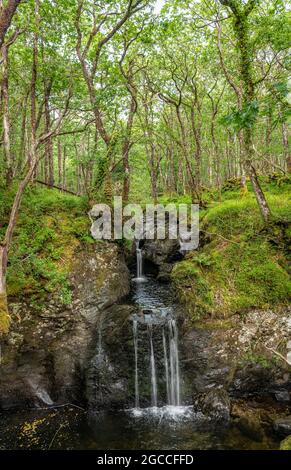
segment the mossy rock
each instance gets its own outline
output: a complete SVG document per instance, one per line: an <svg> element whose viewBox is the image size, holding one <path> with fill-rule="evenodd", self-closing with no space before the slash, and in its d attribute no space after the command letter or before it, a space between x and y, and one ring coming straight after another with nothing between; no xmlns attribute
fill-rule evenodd
<svg viewBox="0 0 291 470"><path fill-rule="evenodd" d="M7 300L6 296L4 295L0 295L0 336L7 333L9 328L10 321L10 317L8 313Z"/></svg>
<svg viewBox="0 0 291 470"><path fill-rule="evenodd" d="M280 450L291 450L291 435L287 437L282 441L281 440L280 446Z"/></svg>
<svg viewBox="0 0 291 470"><path fill-rule="evenodd" d="M237 193L229 191L226 199L215 204L206 211L201 221L201 231L204 236L199 250L188 253L183 261L176 264L172 272L172 277L180 299L185 305L191 319L195 321L209 317L217 319L222 318L228 318L235 313L244 314L253 309L264 309L287 305L291 297L291 287L287 251L283 243L274 243L274 239L280 239L282 231L281 224L287 234L288 226L287 221L291 219L290 206L288 197L282 189L279 195L271 194L267 195L273 214L277 221L273 226L279 230L277 235L274 231L271 238L269 232L264 227L254 195L250 193L244 198L239 198Z"/></svg>

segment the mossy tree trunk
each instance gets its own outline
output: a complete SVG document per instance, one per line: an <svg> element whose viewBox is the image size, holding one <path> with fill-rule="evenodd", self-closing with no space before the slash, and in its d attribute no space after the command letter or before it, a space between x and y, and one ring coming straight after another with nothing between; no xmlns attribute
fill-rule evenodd
<svg viewBox="0 0 291 470"><path fill-rule="evenodd" d="M240 68L240 79L243 87L242 100L242 110L245 111L249 109L254 102L255 96L255 83L252 76L252 46L250 43L249 16L256 6L257 0L248 0L247 4L240 0L220 0L221 4L230 8L233 14L233 29L236 36L239 56ZM243 129L243 140L244 160L243 162L245 170L250 179L262 217L265 223L268 224L271 217L271 213L266 199L258 179L257 173L253 163L254 161L253 136L255 120L250 116L249 122L245 123Z"/></svg>

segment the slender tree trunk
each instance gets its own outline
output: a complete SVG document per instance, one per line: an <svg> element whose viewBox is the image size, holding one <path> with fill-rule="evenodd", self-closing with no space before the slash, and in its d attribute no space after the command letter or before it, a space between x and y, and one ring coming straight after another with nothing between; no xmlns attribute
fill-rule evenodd
<svg viewBox="0 0 291 470"><path fill-rule="evenodd" d="M286 168L288 173L291 173L291 154L289 145L288 132L288 127L285 121L282 124L282 136L283 148L284 158L284 162L286 162Z"/></svg>
<svg viewBox="0 0 291 470"><path fill-rule="evenodd" d="M158 196L157 183L157 174L156 155L155 146L152 142L150 145L150 167L151 187L151 194L155 204L157 203Z"/></svg>
<svg viewBox="0 0 291 470"><path fill-rule="evenodd" d="M136 98L132 95L131 101L128 118L126 131L126 135L124 140L122 152L123 160L124 179L123 180L123 199L124 203L128 203L130 188L130 172L129 157L129 153L131 146L131 138L133 122L135 113L137 109Z"/></svg>
<svg viewBox="0 0 291 470"><path fill-rule="evenodd" d="M176 105L176 112L181 131L181 145L188 175L188 180L190 183L190 189L192 201L195 202L200 201L200 195L198 182L197 175L194 175L191 163L189 158L187 146L187 141L185 127L181 114L180 107Z"/></svg>
<svg viewBox="0 0 291 470"><path fill-rule="evenodd" d="M62 184L62 153L61 142L59 138L58 141L58 185L61 186Z"/></svg>
<svg viewBox="0 0 291 470"><path fill-rule="evenodd" d="M26 94L23 101L22 108L21 132L20 144L20 148L19 157L17 163L17 171L20 171L23 163L25 161L26 149L26 143L27 123L27 109L29 93L26 93Z"/></svg>
<svg viewBox="0 0 291 470"><path fill-rule="evenodd" d="M63 170L62 177L63 175L62 185L63 189L66 189L66 146L64 146L63 153Z"/></svg>
<svg viewBox="0 0 291 470"><path fill-rule="evenodd" d="M6 186L10 187L12 182L13 174L10 139L10 128L9 105L9 68L8 47L4 44L2 47L2 63L3 73L1 87L1 98L3 105L3 131L4 151L6 171Z"/></svg>
<svg viewBox="0 0 291 470"><path fill-rule="evenodd" d="M52 138L48 138L46 143L45 150L45 182L50 186L54 186L54 166L53 157ZM51 80L45 83L44 90L45 90L44 95L45 117L45 127L46 133L49 133L51 128L51 124L50 107L49 102L52 84Z"/></svg>

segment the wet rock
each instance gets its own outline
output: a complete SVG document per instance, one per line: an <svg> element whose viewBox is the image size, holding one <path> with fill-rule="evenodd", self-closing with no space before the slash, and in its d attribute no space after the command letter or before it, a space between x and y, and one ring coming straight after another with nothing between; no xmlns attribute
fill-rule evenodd
<svg viewBox="0 0 291 470"><path fill-rule="evenodd" d="M215 424L227 425L230 420L230 401L227 392L223 389L218 390L212 390L205 394L200 395L194 399L194 406L196 410L201 412L212 420Z"/></svg>
<svg viewBox="0 0 291 470"><path fill-rule="evenodd" d="M171 271L172 271L174 262L181 260L184 257L180 250L180 244L178 240L173 240L167 239L165 240L145 240L143 247L143 258L153 263L159 268L158 279L161 282L170 282L171 276Z"/></svg>
<svg viewBox="0 0 291 470"><path fill-rule="evenodd" d="M75 258L71 268L70 283L72 290L72 302L66 306L62 304L58 293L54 294L42 308L35 309L34 305L29 303L17 304L16 313L12 315L13 322L11 330L2 348L2 362L0 366L0 409L15 407L40 406L63 402L84 401L85 373L96 347L96 339L100 318L109 307L129 293L130 288L129 273L124 261L116 245L104 242L75 254Z"/></svg>
<svg viewBox="0 0 291 470"><path fill-rule="evenodd" d="M275 397L278 402L282 402L282 403L291 401L290 400L290 396L289 391L286 390L283 390L275 392Z"/></svg>
<svg viewBox="0 0 291 470"><path fill-rule="evenodd" d="M263 367L259 364L253 364L251 363L237 369L232 382L231 386L231 390L233 394L241 396L252 396L259 393L261 395L263 395L270 391L270 384L272 384L274 380L272 370L268 368Z"/></svg>
<svg viewBox="0 0 291 470"><path fill-rule="evenodd" d="M134 365L132 327L132 322L131 318L136 309L133 305L115 305L107 309L100 325L100 336L87 368L85 375L85 380L86 400L91 410L118 409L122 407L131 406L134 402L134 389L132 385L132 363Z"/></svg>
<svg viewBox="0 0 291 470"><path fill-rule="evenodd" d="M273 426L275 432L282 437L287 436L291 434L291 416L286 416L288 417L278 419L274 421Z"/></svg>
<svg viewBox="0 0 291 470"><path fill-rule="evenodd" d="M257 421L249 417L245 416L240 418L236 421L236 424L240 431L247 437L257 442L262 442L264 438L264 433L262 428L258 422Z"/></svg>
<svg viewBox="0 0 291 470"><path fill-rule="evenodd" d="M258 408L253 408L246 402L242 404L233 403L231 409L231 415L234 420L235 424L241 432L243 434L250 439L259 442L263 441L265 434L262 425L261 410Z"/></svg>

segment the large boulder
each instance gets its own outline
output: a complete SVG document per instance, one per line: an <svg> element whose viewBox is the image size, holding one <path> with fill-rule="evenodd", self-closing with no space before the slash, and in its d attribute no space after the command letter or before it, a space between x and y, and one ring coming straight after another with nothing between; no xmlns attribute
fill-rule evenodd
<svg viewBox="0 0 291 470"><path fill-rule="evenodd" d="M243 398L248 399L273 399L277 402L289 404L291 395L291 378L290 367L283 361L278 361L276 356L272 351L276 350L280 344L280 354L287 354L287 343L290 336L290 309L287 308L281 311L275 312L269 310L248 312L244 319L237 315L225 320L209 319L194 323L186 319L182 327L183 359L188 372L188 377L191 377L191 383L187 383L187 387L192 389L192 395L219 387L225 388L233 399Z"/></svg>
<svg viewBox="0 0 291 470"><path fill-rule="evenodd" d="M201 412L216 424L225 425L229 424L230 418L230 401L227 392L223 389L215 389L217 390L212 390L204 394L201 394L194 398L194 407L196 410Z"/></svg>
<svg viewBox="0 0 291 470"><path fill-rule="evenodd" d="M143 255L144 259L149 261L158 267L159 272L157 278L161 282L169 282L171 278L171 272L173 268L174 262L182 259L183 255L180 250L180 245L179 240L164 239L166 240L145 240L143 247Z"/></svg>
<svg viewBox="0 0 291 470"><path fill-rule="evenodd" d="M274 429L275 432L282 437L287 436L291 434L291 416L289 416L275 420L273 425Z"/></svg>

